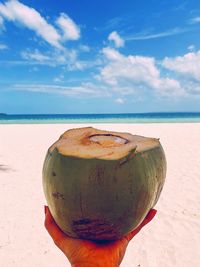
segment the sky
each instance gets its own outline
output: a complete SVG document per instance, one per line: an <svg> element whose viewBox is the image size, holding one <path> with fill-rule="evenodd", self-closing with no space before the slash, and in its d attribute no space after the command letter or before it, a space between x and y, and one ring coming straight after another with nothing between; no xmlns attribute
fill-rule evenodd
<svg viewBox="0 0 200 267"><path fill-rule="evenodd" d="M200 111L200 1L194 0L157 0L135 1L131 0L115 1L98 0L94 1L88 0L47 1L41 0L12 0L0 1L0 113L16 114L105 113L130 113L153 112Z"/></svg>

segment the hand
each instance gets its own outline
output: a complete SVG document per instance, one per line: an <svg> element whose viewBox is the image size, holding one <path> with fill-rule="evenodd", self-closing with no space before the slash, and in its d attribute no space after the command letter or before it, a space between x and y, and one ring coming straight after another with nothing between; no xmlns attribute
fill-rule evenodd
<svg viewBox="0 0 200 267"><path fill-rule="evenodd" d="M47 206L45 206L45 226L47 230L52 238L55 244L61 249L70 262L73 267L82 266L80 267L86 266L101 267L101 266L105 267L109 266L110 267L119 266L124 256L127 247L129 242L142 228L145 225L151 221L155 215L157 211L155 209L151 209L146 217L140 225L135 229L126 235L121 239L116 241L105 243L96 243L91 241L78 239L73 238L68 236L63 232L60 229L56 224Z"/></svg>

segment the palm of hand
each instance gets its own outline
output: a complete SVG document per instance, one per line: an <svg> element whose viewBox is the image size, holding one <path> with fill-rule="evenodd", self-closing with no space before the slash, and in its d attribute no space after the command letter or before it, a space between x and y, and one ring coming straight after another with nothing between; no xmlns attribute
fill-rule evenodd
<svg viewBox="0 0 200 267"><path fill-rule="evenodd" d="M119 266L124 256L127 246L129 242L142 228L145 225L152 220L156 213L156 210L152 209L150 211L142 223L135 229L126 235L121 239L113 242L105 243L96 243L91 241L72 238L63 233L56 224L47 206L45 209L46 218L45 216L45 226L54 241L55 244L60 248L70 261L71 265L76 266L105 266L103 267L110 266Z"/></svg>
<svg viewBox="0 0 200 267"><path fill-rule="evenodd" d="M101 244L85 240L74 239L72 238L67 237L67 239L62 242L58 242L57 246L62 250L67 257L73 266L74 265L78 265L83 262L84 263L88 265L95 266L119 266L120 263L125 253L125 250L128 244L128 240L123 239L123 240L113 242L109 243L103 243Z"/></svg>

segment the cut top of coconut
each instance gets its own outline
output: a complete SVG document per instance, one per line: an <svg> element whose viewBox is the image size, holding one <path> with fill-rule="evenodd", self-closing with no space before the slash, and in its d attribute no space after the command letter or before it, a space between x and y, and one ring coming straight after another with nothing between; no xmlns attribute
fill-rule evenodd
<svg viewBox="0 0 200 267"><path fill-rule="evenodd" d="M103 147L114 147L119 146L125 144L129 142L127 139L121 137L114 134L97 134L89 136L89 138L92 142L96 142L97 143Z"/></svg>
<svg viewBox="0 0 200 267"><path fill-rule="evenodd" d="M95 158L113 160L122 158L133 153L133 154L154 148L155 147L160 145L159 140L154 138L149 138L141 136L125 133L106 131L100 130L90 127L79 128L71 129L65 132L50 148L50 153L56 148L61 155L70 156L82 158Z"/></svg>

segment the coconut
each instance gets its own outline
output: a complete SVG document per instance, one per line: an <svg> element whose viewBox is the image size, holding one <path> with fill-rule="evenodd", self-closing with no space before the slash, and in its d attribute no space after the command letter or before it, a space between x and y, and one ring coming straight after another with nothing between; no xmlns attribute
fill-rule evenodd
<svg viewBox="0 0 200 267"><path fill-rule="evenodd" d="M86 127L68 130L49 148L43 166L43 187L48 206L54 219L57 224L67 235L77 238L93 240L115 240L120 238L138 226L143 220L151 208L155 206L162 190L166 174L166 161L163 149L158 139L123 133L100 130L90 127Z"/></svg>

